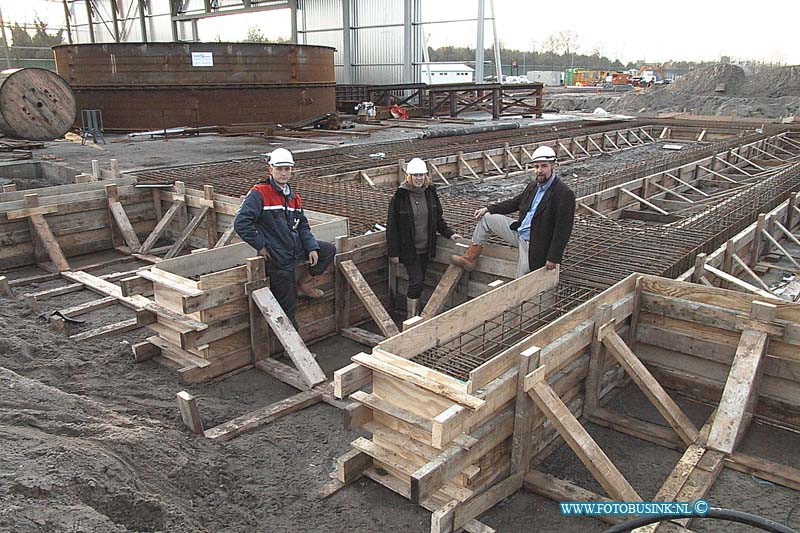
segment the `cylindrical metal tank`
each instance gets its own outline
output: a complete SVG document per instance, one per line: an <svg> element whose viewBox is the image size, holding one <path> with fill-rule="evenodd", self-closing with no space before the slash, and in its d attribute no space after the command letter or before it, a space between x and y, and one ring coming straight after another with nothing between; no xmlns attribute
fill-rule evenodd
<svg viewBox="0 0 800 533"><path fill-rule="evenodd" d="M33 140L51 140L63 136L72 126L76 118L76 102L74 94L67 83L60 77L51 71L39 68L9 69L0 73L0 132L12 136Z"/></svg>
<svg viewBox="0 0 800 533"><path fill-rule="evenodd" d="M286 44L235 43L113 43L104 44L61 45L54 47L57 70L72 87L81 109L101 109L105 129L144 130L168 127L224 125L240 123L289 123L335 112L334 48Z"/></svg>

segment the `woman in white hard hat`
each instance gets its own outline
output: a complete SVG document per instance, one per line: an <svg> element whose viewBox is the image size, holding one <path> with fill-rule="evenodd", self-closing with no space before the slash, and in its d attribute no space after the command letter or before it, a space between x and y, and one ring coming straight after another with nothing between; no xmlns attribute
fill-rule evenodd
<svg viewBox="0 0 800 533"><path fill-rule="evenodd" d="M431 182L425 162L417 157L407 163L406 172L406 180L398 187L389 204L387 223L387 244L390 260L395 263L402 262L406 269L409 277L407 293L407 312L409 317L418 315L420 310L420 299L429 260L435 255L437 234L454 240L461 238L444 222L442 206L435 189Z"/></svg>

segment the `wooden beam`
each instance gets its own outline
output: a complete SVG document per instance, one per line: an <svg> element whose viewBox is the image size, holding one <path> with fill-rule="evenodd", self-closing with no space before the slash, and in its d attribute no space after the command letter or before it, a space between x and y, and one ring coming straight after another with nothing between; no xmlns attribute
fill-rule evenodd
<svg viewBox="0 0 800 533"><path fill-rule="evenodd" d="M386 338L383 336L358 327L350 327L342 329L339 333L344 337L359 343L371 347L373 347L381 343Z"/></svg>
<svg viewBox="0 0 800 533"><path fill-rule="evenodd" d="M141 246L137 235L131 224L121 203L117 201L109 201L109 210L121 233L126 243L133 253L138 253Z"/></svg>
<svg viewBox="0 0 800 533"><path fill-rule="evenodd" d="M322 401L322 391L312 389L295 394L290 397L254 411L225 423L206 430L204 434L208 439L219 441L226 441L267 424L282 417L295 412Z"/></svg>
<svg viewBox="0 0 800 533"><path fill-rule="evenodd" d="M44 246L49 257L59 272L69 271L71 268L62 250L43 215L33 215L28 218L32 228L38 236Z"/></svg>
<svg viewBox="0 0 800 533"><path fill-rule="evenodd" d="M485 423L469 435L475 442L468 450L456 444L450 447L411 474L411 501L417 504L430 498L451 479L465 470L468 466L477 462L487 453L512 435L514 428L514 411L509 408Z"/></svg>
<svg viewBox="0 0 800 533"><path fill-rule="evenodd" d="M517 378L517 393L514 408L514 421L511 466L511 473L520 473L524 474L529 470L532 453L532 430L535 405L526 392L524 386L524 379ZM540 365L540 355L541 351L539 347L534 346L520 353L517 376L525 376Z"/></svg>
<svg viewBox="0 0 800 533"><path fill-rule="evenodd" d="M638 358L628 347L623 340L614 330L615 323L612 321L600 327L599 338L608 351L615 357L617 361L632 378L666 420L680 436L686 444L694 443L698 435L698 431L676 403L671 398Z"/></svg>
<svg viewBox="0 0 800 533"><path fill-rule="evenodd" d="M352 363L335 371L334 372L334 393L335 397L342 399L372 382L372 370L356 363Z"/></svg>
<svg viewBox="0 0 800 533"><path fill-rule="evenodd" d="M6 277L4 276L0 276L0 295L10 299L16 299L13 291Z"/></svg>
<svg viewBox="0 0 800 533"><path fill-rule="evenodd" d="M352 449L336 459L338 480L343 483L347 484L360 478L365 470L371 467L373 463L372 458L368 455L355 449Z"/></svg>
<svg viewBox="0 0 800 533"><path fill-rule="evenodd" d="M599 409L590 418L591 422L660 446L677 451L683 451L685 446L678 436L669 428L603 409ZM734 452L724 457L724 466L736 471L752 475L794 490L800 490L800 470L775 463L771 461L738 452Z"/></svg>
<svg viewBox="0 0 800 533"><path fill-rule="evenodd" d="M744 434L751 420L758 394L768 339L767 333L751 329L745 329L742 333L718 408L708 437L708 446L727 454L732 453ZM774 320L777 308L774 304L753 301L751 315L752 319L767 322Z"/></svg>
<svg viewBox="0 0 800 533"><path fill-rule="evenodd" d="M233 238L235 232L234 223L232 220L230 224L220 237L219 239L213 247L218 248L228 245Z"/></svg>
<svg viewBox="0 0 800 533"><path fill-rule="evenodd" d="M743 281L736 277L707 264L705 268L707 272L709 272L722 280L729 282L730 284L762 297L771 298L775 298L775 295L761 289Z"/></svg>
<svg viewBox="0 0 800 533"><path fill-rule="evenodd" d="M440 280L422 312L421 317L426 320L438 314L441 310L445 303L456 287L464 271L461 267L450 264L447 268Z"/></svg>
<svg viewBox="0 0 800 533"><path fill-rule="evenodd" d="M165 256L165 259L169 259L177 256L186 244L188 240L196 230L211 208L207 207L202 207L198 213L191 220L184 229L173 245L169 250Z"/></svg>
<svg viewBox="0 0 800 533"><path fill-rule="evenodd" d="M206 239L208 248L214 248L217 241L217 221L216 210L213 203L214 201L214 189L213 185L204 185L203 192L204 199L212 204L206 216L207 223L206 226Z"/></svg>
<svg viewBox="0 0 800 533"><path fill-rule="evenodd" d="M602 377L603 377L606 357L606 349L602 342L598 336L600 325L607 323L612 319L612 304L602 304L598 310L597 317L594 322L588 372L585 381L585 398L583 412L586 416L590 415L599 407Z"/></svg>
<svg viewBox="0 0 800 533"><path fill-rule="evenodd" d="M624 193L641 203L654 210L660 214L665 215L669 215L669 212L659 207L645 199L628 190L624 187L620 187L619 190Z"/></svg>
<svg viewBox="0 0 800 533"><path fill-rule="evenodd" d="M204 431L202 418L200 414L196 398L186 391L181 391L176 394L176 398L183 422L194 434L202 435Z"/></svg>
<svg viewBox="0 0 800 533"><path fill-rule="evenodd" d="M168 210L157 224L151 233L140 247L139 253L143 254L147 254L161 237L171 222L175 219L182 207L183 201L181 200L175 200Z"/></svg>
<svg viewBox="0 0 800 533"><path fill-rule="evenodd" d="M446 380L433 377L437 372L433 371L427 376L418 374L396 365L397 360L387 361L384 353L379 350L374 349L372 354L359 353L352 357L351 360L368 368L413 384L460 404L472 410L476 410L484 405L486 401L461 391L453 389ZM442 378L453 379L442 374Z"/></svg>
<svg viewBox="0 0 800 533"><path fill-rule="evenodd" d="M615 500L629 502L642 501L640 497L603 451L567 407L555 393L545 379L546 366L541 366L526 376L526 387L532 386L526 390L566 442L610 496Z"/></svg>
<svg viewBox="0 0 800 533"><path fill-rule="evenodd" d="M284 347L287 353L310 387L326 381L325 375L293 326L291 322L272 293L269 288L263 288L252 292L251 297L269 324L276 336Z"/></svg>
<svg viewBox="0 0 800 533"><path fill-rule="evenodd" d="M339 267L346 277L351 287L364 305L379 328L387 338L401 333L381 303L352 260L346 260L339 263Z"/></svg>
<svg viewBox="0 0 800 533"><path fill-rule="evenodd" d="M610 503L614 501L605 497L564 480L558 479L548 474L535 470L528 470L524 477L523 488L528 491L538 494L557 502L595 502ZM627 517L610 515L600 515L592 517L610 524L616 524L625 521Z"/></svg>

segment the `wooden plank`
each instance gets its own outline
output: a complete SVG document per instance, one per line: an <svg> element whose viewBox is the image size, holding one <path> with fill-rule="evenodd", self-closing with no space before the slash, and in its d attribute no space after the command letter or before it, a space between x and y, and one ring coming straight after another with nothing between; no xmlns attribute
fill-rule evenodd
<svg viewBox="0 0 800 533"><path fill-rule="evenodd" d="M591 415L599 406L599 397L602 379L604 371L606 356L606 351L602 341L598 338L599 326L610 321L612 317L612 306L609 304L604 304L599 307L597 319L594 321L593 334L593 339L591 345L589 368L585 382L585 390L584 415Z"/></svg>
<svg viewBox="0 0 800 533"><path fill-rule="evenodd" d="M705 269L720 279L729 283L735 286L762 297L773 298L776 296L771 293L745 282L734 276L716 268L710 265L706 265Z"/></svg>
<svg viewBox="0 0 800 533"><path fill-rule="evenodd" d="M141 246L139 252L143 254L147 254L161 237L169 225L175 218L181 209L183 202L181 201L174 201L170 207Z"/></svg>
<svg viewBox="0 0 800 533"><path fill-rule="evenodd" d="M558 479L541 471L533 470L528 470L524 476L523 489L538 494L557 502L595 502L610 503L612 500L564 480ZM610 515L601 515L593 517L610 524L617 524L625 521L627 517Z"/></svg>
<svg viewBox="0 0 800 533"><path fill-rule="evenodd" d="M525 391L523 379L517 379L517 393L514 408L515 409L511 466L511 473L526 473L530 466L532 450L532 427L535 405ZM540 365L540 349L536 347L531 347L520 354L517 375L525 376Z"/></svg>
<svg viewBox="0 0 800 533"><path fill-rule="evenodd" d="M167 253L164 258L166 259L170 259L178 255L186 244L188 240L197 229L209 211L210 207L202 207L199 212L194 216L181 233Z"/></svg>
<svg viewBox="0 0 800 533"><path fill-rule="evenodd" d="M641 197L630 191L624 187L620 187L619 190L624 193L631 197L635 200L643 204L657 212L662 215L669 215L669 212L668 212L645 199Z"/></svg>
<svg viewBox="0 0 800 533"><path fill-rule="evenodd" d="M392 319L387 312L352 260L347 260L339 263L339 267L345 275L354 291L364 305L379 328L387 338L399 334L399 330Z"/></svg>
<svg viewBox="0 0 800 533"><path fill-rule="evenodd" d="M614 330L614 322L612 321L602 326L598 336L608 350L650 400L664 418L682 438L686 444L694 443L698 435L697 430L680 408L671 398Z"/></svg>
<svg viewBox="0 0 800 533"><path fill-rule="evenodd" d="M208 439L219 441L226 441L267 424L282 417L295 412L322 401L322 392L313 389L299 393L290 397L254 411L225 423L206 430L204 434Z"/></svg>
<svg viewBox="0 0 800 533"><path fill-rule="evenodd" d="M343 455L337 458L337 473L339 481L346 484L356 480L362 476L364 471L372 466L372 457L356 449L352 449Z"/></svg>
<svg viewBox="0 0 800 533"><path fill-rule="evenodd" d="M140 318L132 318L79 333L68 337L72 340L77 341L82 341L99 338L134 330L144 326L145 325ZM156 320L153 316L152 321Z"/></svg>
<svg viewBox="0 0 800 533"><path fill-rule="evenodd" d="M448 266L427 303L421 314L422 319L429 319L438 314L456 287L464 271L462 268L452 264Z"/></svg>
<svg viewBox="0 0 800 533"><path fill-rule="evenodd" d="M16 299L13 291L6 277L7 276L0 276L0 295L10 299Z"/></svg>
<svg viewBox="0 0 800 533"><path fill-rule="evenodd" d="M204 431L203 425L203 421L198 408L197 399L185 391L181 391L176 394L176 398L183 422L194 434L202 435Z"/></svg>
<svg viewBox="0 0 800 533"><path fill-rule="evenodd" d="M356 327L348 327L343 329L339 332L342 336L364 345L371 347L373 347L377 345L385 339L385 337L381 335L373 333L362 328Z"/></svg>
<svg viewBox="0 0 800 533"><path fill-rule="evenodd" d="M127 245L133 253L138 253L141 247L138 237L130 222L123 206L119 201L109 201L109 209Z"/></svg>
<svg viewBox="0 0 800 533"><path fill-rule="evenodd" d="M6 217L9 221L24 218L36 216L43 216L43 215L56 213L60 210L58 205L48 205L44 206L30 207L29 208L10 210L5 212Z"/></svg>
<svg viewBox="0 0 800 533"><path fill-rule="evenodd" d="M768 339L765 333L746 329L741 335L741 339L734 358L708 439L708 446L724 453L732 453L744 434L751 419L758 392Z"/></svg>
<svg viewBox="0 0 800 533"><path fill-rule="evenodd" d="M469 521L478 517L502 501L515 493L522 485L522 474L514 474L455 508L455 514L453 522L453 531L458 531L463 528Z"/></svg>
<svg viewBox="0 0 800 533"><path fill-rule="evenodd" d="M263 371L274 378L300 390L309 390L310 388L298 371L294 368L286 364L271 358L266 358L258 360L254 364L255 368Z"/></svg>
<svg viewBox="0 0 800 533"><path fill-rule="evenodd" d="M229 244L232 239L233 239L235 230L233 220L230 224L213 247L214 248L220 248Z"/></svg>
<svg viewBox="0 0 800 533"><path fill-rule="evenodd" d="M570 447L612 498L618 501L642 501L640 497L606 455L545 380L546 367L541 366L526 377L526 385L527 391ZM529 389L528 382L532 385Z"/></svg>
<svg viewBox="0 0 800 533"><path fill-rule="evenodd" d="M139 276L152 282L157 285L161 285L169 289L179 292L182 296L202 298L206 291L201 290L186 283L176 279L167 272L162 271L156 268L155 270L142 270L138 272Z"/></svg>
<svg viewBox="0 0 800 533"><path fill-rule="evenodd" d="M558 268L549 271L544 267L475 298L381 343L381 349L399 356L409 359L435 346L444 344L461 334L483 323L487 317L497 316L506 309L522 302L558 285ZM511 364L516 360L516 353Z"/></svg>
<svg viewBox="0 0 800 533"><path fill-rule="evenodd" d="M451 446L412 474L411 479L411 502L418 503L425 500L432 496L439 490L451 479L465 470L468 466L477 462L485 455L514 433L514 411L509 407L501 413L489 420L468 436L475 442L467 449L458 445Z"/></svg>
<svg viewBox="0 0 800 533"><path fill-rule="evenodd" d="M334 372L334 395L341 400L350 394L371 383L372 379L372 370L366 367L356 363L352 363Z"/></svg>
<svg viewBox="0 0 800 533"><path fill-rule="evenodd" d="M132 345L132 350L135 362L141 362L149 360L157 356L161 355L161 348L148 341L145 341Z"/></svg>
<svg viewBox="0 0 800 533"><path fill-rule="evenodd" d="M325 375L293 326L291 322L272 293L267 287L252 292L251 297L265 318L306 382L311 387L326 381Z"/></svg>
<svg viewBox="0 0 800 533"><path fill-rule="evenodd" d="M472 410L480 408L486 402L476 397L456 390L440 381L428 376L420 375L394 365L375 353L371 355L362 353L352 356L351 360L376 371L415 385L460 404Z"/></svg>
<svg viewBox="0 0 800 533"><path fill-rule="evenodd" d="M42 215L31 215L29 219L31 226L43 244L49 257L58 270L60 272L72 270L58 242L52 232L47 222Z"/></svg>
<svg viewBox="0 0 800 533"><path fill-rule="evenodd" d="M356 391L349 397L353 400L368 407L374 411L378 411L412 426L415 426L426 432L430 433L431 429L431 421L405 409L396 406L377 397L378 396L361 391Z"/></svg>

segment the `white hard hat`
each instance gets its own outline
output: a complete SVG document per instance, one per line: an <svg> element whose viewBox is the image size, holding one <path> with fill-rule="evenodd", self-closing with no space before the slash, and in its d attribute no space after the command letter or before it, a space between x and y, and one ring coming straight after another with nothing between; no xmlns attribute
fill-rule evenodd
<svg viewBox="0 0 800 533"><path fill-rule="evenodd" d="M278 148L274 150L269 154L268 161L270 165L278 167L282 167L286 166L293 167L295 164L292 154L290 151L284 148Z"/></svg>
<svg viewBox="0 0 800 533"><path fill-rule="evenodd" d="M555 162L557 158L555 151L551 147L547 146L540 146L533 152L532 156L532 162Z"/></svg>
<svg viewBox="0 0 800 533"><path fill-rule="evenodd" d="M426 164L422 159L418 158L413 158L408 162L406 169L407 174L413 175L422 174L427 174L428 170Z"/></svg>

